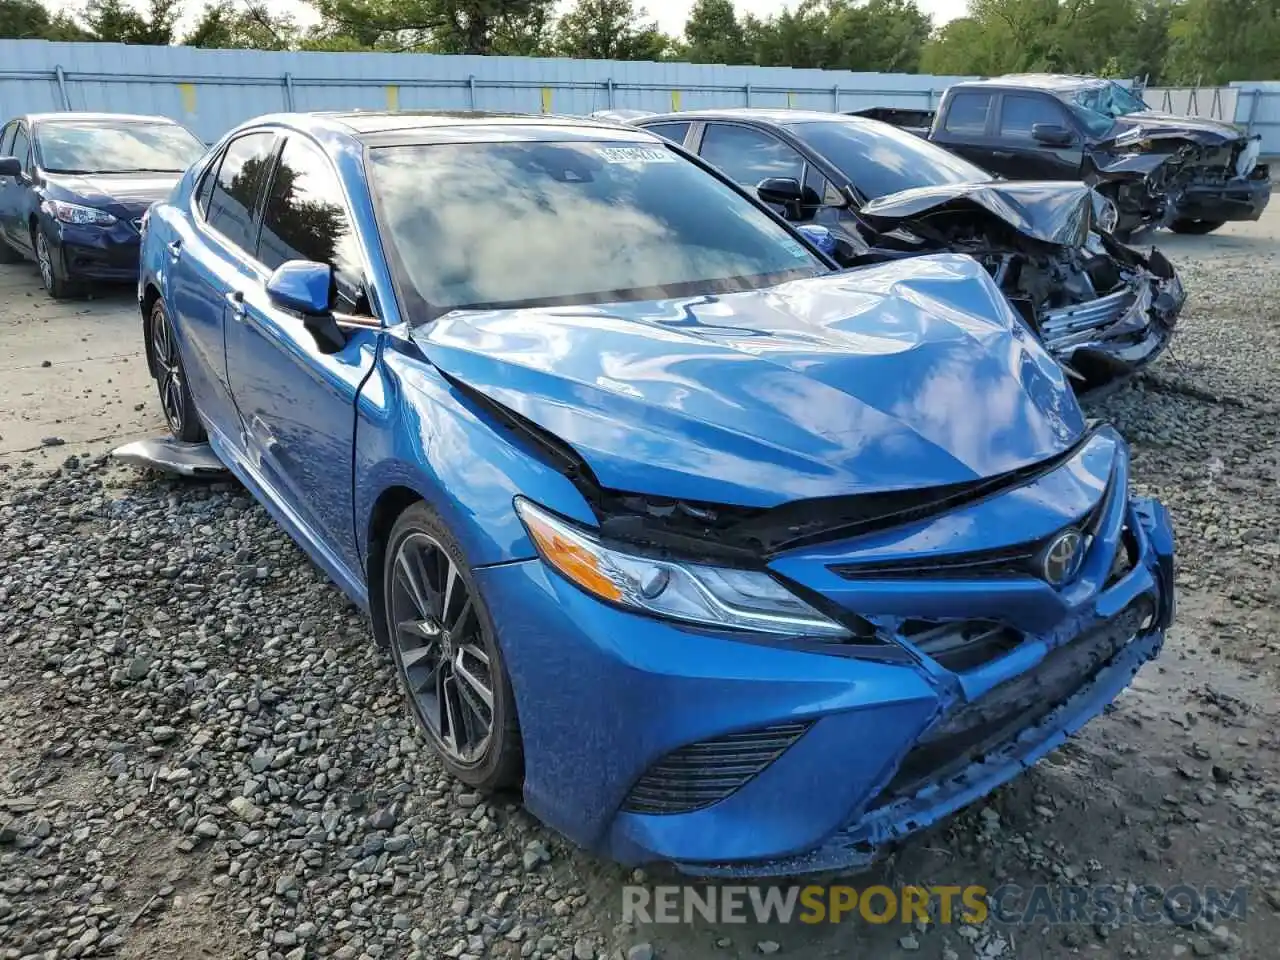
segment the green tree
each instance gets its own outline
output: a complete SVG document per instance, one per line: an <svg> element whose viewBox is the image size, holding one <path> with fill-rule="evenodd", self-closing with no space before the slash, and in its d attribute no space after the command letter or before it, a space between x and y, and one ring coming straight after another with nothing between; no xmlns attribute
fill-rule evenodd
<svg viewBox="0 0 1280 960"><path fill-rule="evenodd" d="M333 49L415 50L448 53L511 55L527 55L539 52L547 39L554 0L311 0L323 20L320 27L305 45Z"/></svg>
<svg viewBox="0 0 1280 960"><path fill-rule="evenodd" d="M94 39L107 42L154 45L169 45L175 41L175 25L180 12L180 0L150 0L145 12L139 12L122 0L90 0L84 11L84 20Z"/></svg>
<svg viewBox="0 0 1280 960"><path fill-rule="evenodd" d="M672 41L652 22L646 20L647 14L643 8L636 8L630 0L577 0L576 5L557 22L555 38L555 52L562 56L586 59L639 60L660 60L668 53Z"/></svg>
<svg viewBox="0 0 1280 960"><path fill-rule="evenodd" d="M888 72L914 72L919 69L921 50L932 29L931 19L920 10L915 0L803 0L798 6L764 20L748 16L743 20L746 36L756 64Z"/></svg>
<svg viewBox="0 0 1280 960"><path fill-rule="evenodd" d="M1280 75L1280 0L1185 0L1173 10L1170 23L1167 71L1172 82L1187 84L1223 84L1233 80L1274 78Z"/></svg>
<svg viewBox="0 0 1280 960"><path fill-rule="evenodd" d="M747 45L743 26L738 20L732 0L696 0L684 28L684 45L680 52L680 60L698 63L742 64L752 62L751 53Z"/></svg>
<svg viewBox="0 0 1280 960"><path fill-rule="evenodd" d="M90 39L89 35L64 14L51 15L47 8L37 0L0 0L0 38L62 40L77 40Z"/></svg>
<svg viewBox="0 0 1280 960"><path fill-rule="evenodd" d="M266 8L265 3L248 2L240 9L223 5L207 4L200 19L183 41L185 45L205 48L283 50L290 49L297 41L298 29L292 18L287 16L274 16Z"/></svg>

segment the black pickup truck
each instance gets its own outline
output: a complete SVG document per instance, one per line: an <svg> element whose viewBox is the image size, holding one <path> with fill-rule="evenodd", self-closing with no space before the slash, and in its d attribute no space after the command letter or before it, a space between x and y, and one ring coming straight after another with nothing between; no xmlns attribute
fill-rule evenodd
<svg viewBox="0 0 1280 960"><path fill-rule="evenodd" d="M1230 220L1258 220L1270 199L1271 185L1268 165L1258 163L1262 140L1221 121L1156 113L1138 96L1114 81L1093 77L1034 74L958 83L947 89L926 133L922 128L929 115L913 110L906 119L860 111L911 129L1003 178L1023 180L1085 180L1115 203L1114 231L1123 237L1142 225L1167 226L1179 233L1208 233Z"/></svg>

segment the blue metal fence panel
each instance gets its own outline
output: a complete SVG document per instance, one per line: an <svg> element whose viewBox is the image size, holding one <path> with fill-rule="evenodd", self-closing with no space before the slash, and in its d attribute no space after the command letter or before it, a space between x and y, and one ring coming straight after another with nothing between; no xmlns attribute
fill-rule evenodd
<svg viewBox="0 0 1280 960"><path fill-rule="evenodd" d="M1280 81L1240 81L1230 85L1238 90L1236 105L1235 122L1249 131L1262 135L1263 155L1280 157Z"/></svg>
<svg viewBox="0 0 1280 960"><path fill-rule="evenodd" d="M183 122L208 141L245 119L279 110L399 109L463 109L581 114L612 107L658 111L744 105L848 110L877 105L932 107L948 84L963 78L805 69L688 64L405 54L237 51L0 39L0 119L20 113L69 109L161 114Z"/></svg>

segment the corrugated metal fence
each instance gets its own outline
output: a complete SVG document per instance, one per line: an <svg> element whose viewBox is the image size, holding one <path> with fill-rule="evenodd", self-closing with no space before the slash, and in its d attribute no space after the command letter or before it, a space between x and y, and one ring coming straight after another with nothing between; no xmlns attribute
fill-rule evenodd
<svg viewBox="0 0 1280 960"><path fill-rule="evenodd" d="M690 64L405 54L237 51L0 39L0 120L18 113L71 109L155 113L182 121L208 141L240 122L263 113L284 110L369 109L461 109L579 114L612 107L659 111L726 106L762 106L849 110L872 106L934 107L943 90L961 77ZM1280 82L1239 82L1223 88L1149 88L1145 95L1153 107L1170 112L1231 120L1263 136L1264 154L1280 155Z"/></svg>
<svg viewBox="0 0 1280 960"><path fill-rule="evenodd" d="M612 107L658 111L743 105L848 110L877 105L932 108L947 85L962 78L799 69L661 63L403 54L236 51L0 39L0 118L33 111L92 110L162 114L181 121L209 141L236 124L260 114L283 110L370 109L462 109L579 114Z"/></svg>

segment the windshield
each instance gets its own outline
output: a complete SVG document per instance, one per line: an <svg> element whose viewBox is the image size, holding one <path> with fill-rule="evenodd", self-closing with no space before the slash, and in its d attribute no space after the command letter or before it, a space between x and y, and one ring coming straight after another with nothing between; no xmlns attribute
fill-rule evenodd
<svg viewBox="0 0 1280 960"><path fill-rule="evenodd" d="M143 172L181 173L205 152L205 145L183 127L175 124L139 122L73 123L44 121L38 126L36 139L42 168L51 173L99 174Z"/></svg>
<svg viewBox="0 0 1280 960"><path fill-rule="evenodd" d="M907 189L993 180L991 174L961 158L919 137L884 123L866 120L796 122L788 126L792 134L823 156L849 178L856 190L867 200L875 199Z"/></svg>
<svg viewBox="0 0 1280 960"><path fill-rule="evenodd" d="M1091 133L1100 135L1110 129L1114 118L1151 109L1142 99L1114 81L1079 89L1072 95L1070 104L1075 108L1074 112L1086 123Z"/></svg>
<svg viewBox="0 0 1280 960"><path fill-rule="evenodd" d="M384 239L388 240L393 268L410 313L432 317L452 309L579 304L689 296L754 288L828 271L828 267L762 210L716 178L662 144L576 141L406 145L372 149L369 163Z"/></svg>

